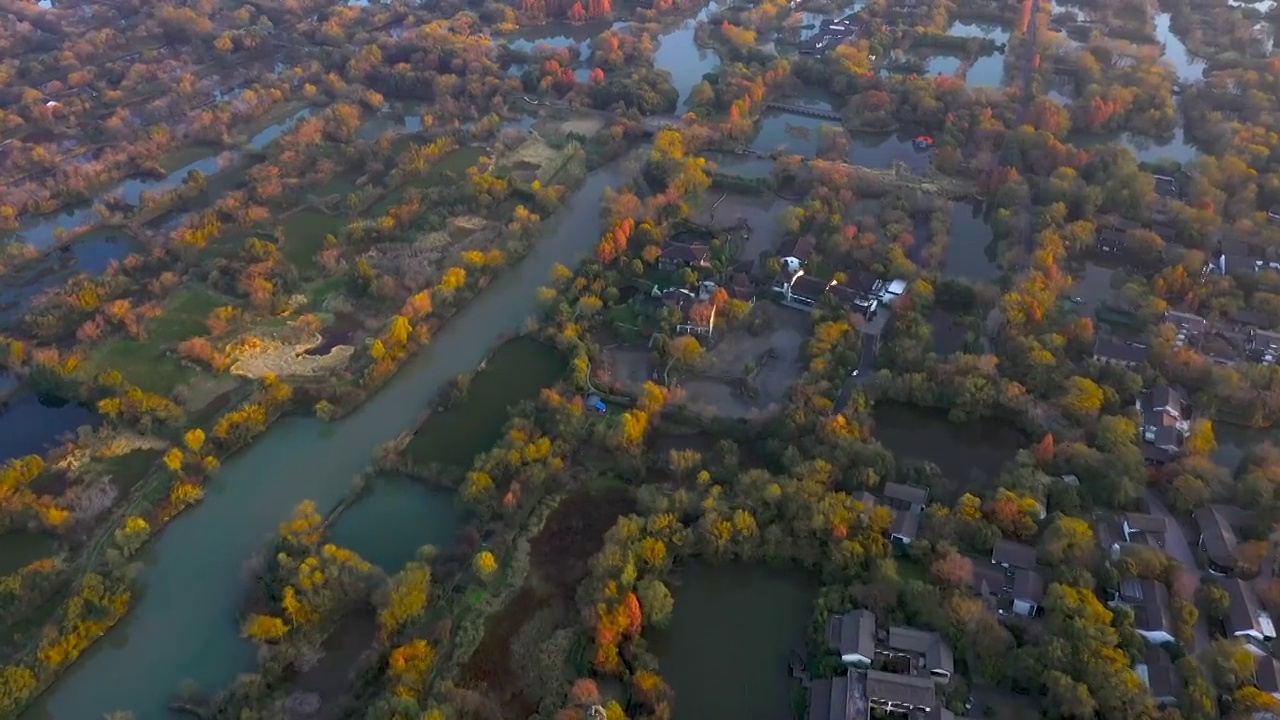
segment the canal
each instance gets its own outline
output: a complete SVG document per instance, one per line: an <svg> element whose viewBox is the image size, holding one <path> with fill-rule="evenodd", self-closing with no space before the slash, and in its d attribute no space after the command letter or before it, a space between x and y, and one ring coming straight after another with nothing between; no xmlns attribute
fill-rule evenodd
<svg viewBox="0 0 1280 720"><path fill-rule="evenodd" d="M303 499L313 499L321 508L336 503L349 489L352 478L366 467L374 449L408 428L454 376L474 369L501 339L519 330L534 308L534 297L556 263L574 265L592 250L599 237L599 214L604 187L618 187L624 176L613 166L590 174L584 185L547 224L544 237L521 264L500 277L460 312L376 395L344 420L328 424L306 416L282 419L252 446L227 461L207 489L203 503L177 519L143 553L142 589L130 614L69 671L26 716L32 718L94 718L115 710L131 709L139 720L164 719L167 700L186 678L206 689L225 688L237 674L254 668L255 648L240 638L235 616L243 595L239 568Z"/></svg>

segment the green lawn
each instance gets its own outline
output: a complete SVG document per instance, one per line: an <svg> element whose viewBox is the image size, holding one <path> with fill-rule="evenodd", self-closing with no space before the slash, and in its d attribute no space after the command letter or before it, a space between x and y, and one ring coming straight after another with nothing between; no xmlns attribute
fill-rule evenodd
<svg viewBox="0 0 1280 720"><path fill-rule="evenodd" d="M316 256L323 248L326 235L340 233L344 221L339 217L312 210L302 210L293 213L282 220L281 227L284 237L280 249L286 260L303 273L311 272L317 267Z"/></svg>
<svg viewBox="0 0 1280 720"><path fill-rule="evenodd" d="M118 338L101 344L90 355L86 363L87 368L95 375L105 370L112 369L119 371L128 382L146 391L166 395L171 394L173 390L194 378L198 371L182 362L154 339L139 342L130 338Z"/></svg>
<svg viewBox="0 0 1280 720"><path fill-rule="evenodd" d="M114 484L122 495L127 495L134 486L143 479L155 464L162 454L160 450L136 450L116 457L93 460L94 469L111 477Z"/></svg>
<svg viewBox="0 0 1280 720"><path fill-rule="evenodd" d="M202 286L196 285L179 290L161 313L148 326L149 341L158 344L176 344L191 337L207 335L208 331L205 321L213 310L223 305L231 304L228 299L219 297Z"/></svg>

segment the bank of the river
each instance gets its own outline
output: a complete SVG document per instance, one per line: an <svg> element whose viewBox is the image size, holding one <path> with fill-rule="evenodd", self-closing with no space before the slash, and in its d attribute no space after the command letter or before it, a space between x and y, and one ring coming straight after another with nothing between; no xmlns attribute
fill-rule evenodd
<svg viewBox="0 0 1280 720"><path fill-rule="evenodd" d="M498 340L517 331L532 312L534 296L555 264L573 264L592 249L599 236L599 209L604 188L620 184L620 170L611 167L589 174L584 185L547 224L544 236L521 264L501 276L453 318L380 392L343 420L332 424L301 417L284 418L248 449L226 462L199 507L177 519L143 554L142 592L131 613L100 643L94 646L26 715L32 718L91 718L116 709L132 709L140 720L165 718L167 699L188 677L204 688L224 687L235 673L252 666L253 648L239 637L234 617L241 597L240 566L301 500L311 498L323 507L337 502L376 447L408 428L451 378L474 368Z"/></svg>
<svg viewBox="0 0 1280 720"><path fill-rule="evenodd" d="M653 650L658 657L660 671L674 692L674 720L733 718L757 720L780 720L794 716L792 689L799 687L790 676L788 661L794 651L804 652L805 638L817 585L802 573L751 566L695 564L680 571L673 585L675 604L670 626L665 631L653 633Z"/></svg>

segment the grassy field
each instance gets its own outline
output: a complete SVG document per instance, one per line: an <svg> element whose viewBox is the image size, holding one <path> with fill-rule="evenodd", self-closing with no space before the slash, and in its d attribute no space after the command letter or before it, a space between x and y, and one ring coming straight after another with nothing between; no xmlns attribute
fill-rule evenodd
<svg viewBox="0 0 1280 720"><path fill-rule="evenodd" d="M180 290L161 313L147 326L147 339L141 341L128 338L116 338L100 344L90 355L86 364L89 371L96 374L108 369L114 369L120 372L128 382L146 391L167 394L196 377L198 370L182 362L172 351L177 344L191 337L206 335L208 331L205 321L211 311L229 302L198 285Z"/></svg>
<svg viewBox="0 0 1280 720"><path fill-rule="evenodd" d="M126 381L146 391L168 395L176 388L194 378L198 371L182 363L177 356L169 353L164 347L153 340L137 341L130 338L117 338L101 344L89 356L86 365L94 375L109 369L118 370Z"/></svg>
<svg viewBox="0 0 1280 720"><path fill-rule="evenodd" d="M283 219L281 226L284 237L280 249L285 258L300 272L306 273L314 271L317 266L316 255L323 248L326 235L339 233L343 225L342 218L311 210L302 210L294 213Z"/></svg>
<svg viewBox="0 0 1280 720"><path fill-rule="evenodd" d="M232 304L227 299L218 297L202 286L191 286L177 292L163 312L152 321L148 327L150 342L161 344L176 344L189 338L209 334L205 320L214 309L223 305Z"/></svg>
<svg viewBox="0 0 1280 720"><path fill-rule="evenodd" d="M128 493L137 483L143 479L162 454L160 450L137 450L119 456L93 461L93 469L110 477L122 496Z"/></svg>

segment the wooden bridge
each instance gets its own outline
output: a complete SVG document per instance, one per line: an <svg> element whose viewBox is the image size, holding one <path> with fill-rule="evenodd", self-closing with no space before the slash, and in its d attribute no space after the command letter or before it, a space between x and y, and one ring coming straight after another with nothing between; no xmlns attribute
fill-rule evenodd
<svg viewBox="0 0 1280 720"><path fill-rule="evenodd" d="M832 110L775 102L767 102L765 108L805 116L828 120L839 121L843 121L843 117L842 113Z"/></svg>

